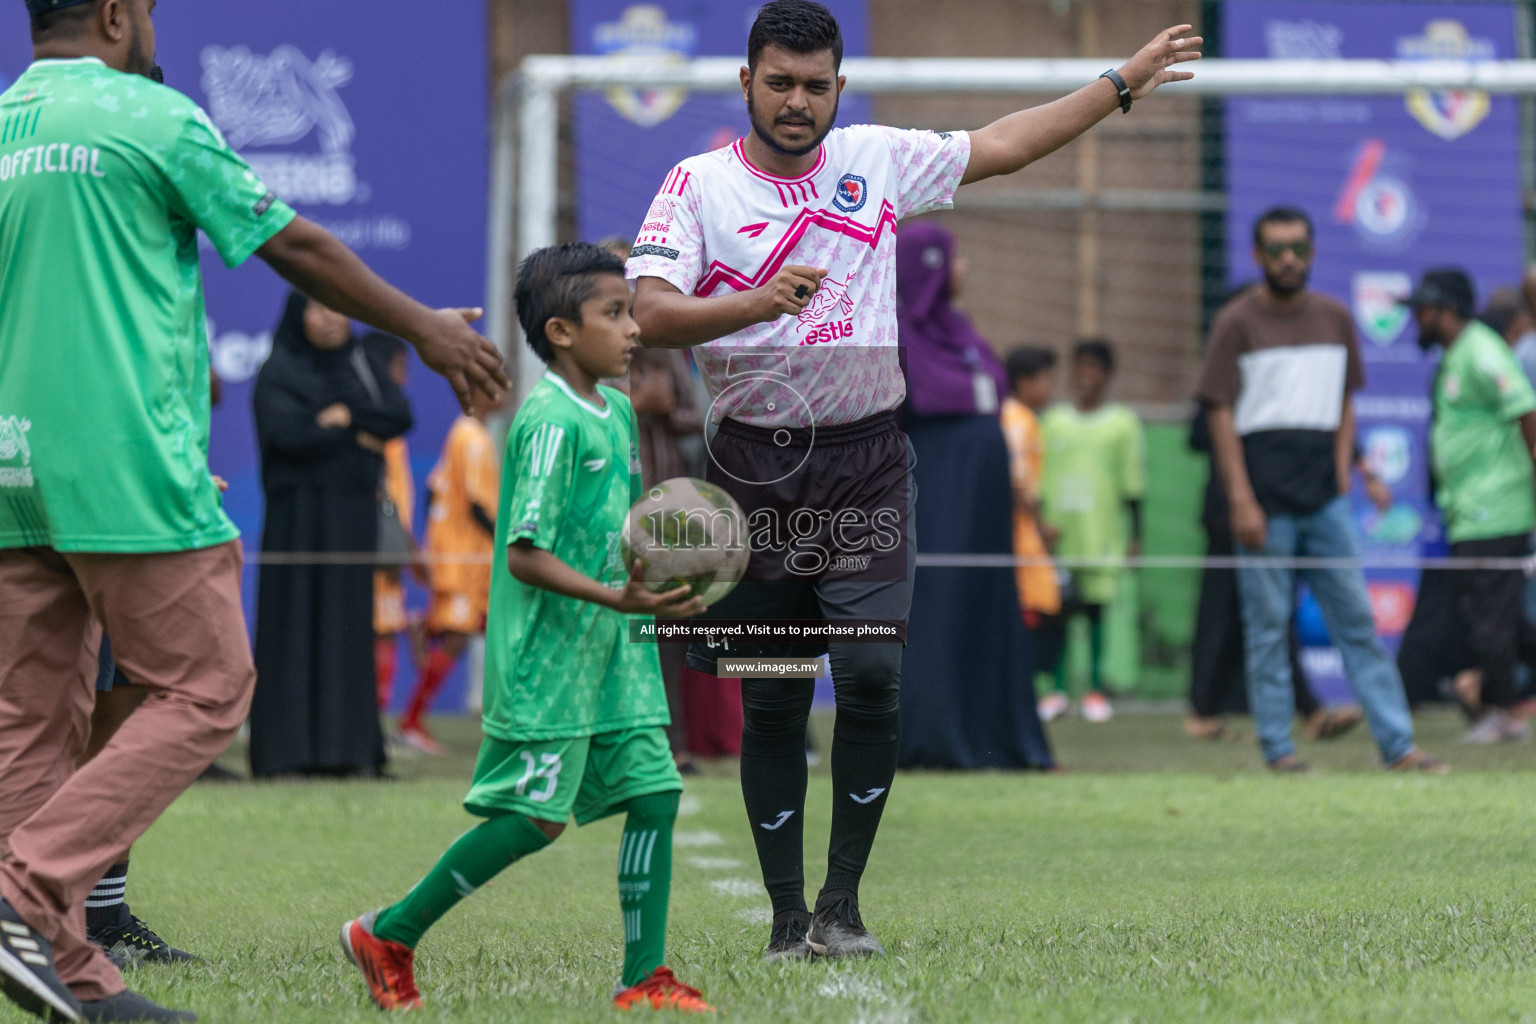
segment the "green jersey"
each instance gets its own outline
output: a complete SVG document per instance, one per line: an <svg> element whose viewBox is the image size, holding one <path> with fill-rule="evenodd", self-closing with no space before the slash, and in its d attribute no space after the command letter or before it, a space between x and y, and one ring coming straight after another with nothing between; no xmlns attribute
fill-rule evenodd
<svg viewBox="0 0 1536 1024"><path fill-rule="evenodd" d="M1434 392L1434 419L1430 439L1437 500L1445 519L1449 541L1457 542L1527 534L1536 526L1536 499L1533 495L1533 463L1517 420L1536 408L1536 395L1508 344L1495 331L1474 320L1448 349L1437 374Z"/></svg>
<svg viewBox="0 0 1536 1024"><path fill-rule="evenodd" d="M194 102L174 90L88 59L36 61L0 98L0 356L0 547L45 546L64 551L157 552L207 547L236 538L207 467L209 420L208 350L197 236L200 228L228 265L240 264L295 216L270 193Z"/></svg>
<svg viewBox="0 0 1536 1024"><path fill-rule="evenodd" d="M506 742L580 737L670 722L655 644L629 643L628 617L610 609L522 583L512 577L503 556L493 564L486 642L484 732ZM524 539L613 590L623 589L628 578L620 543L625 518L641 492L636 423L630 402L622 392L600 385L601 408L580 396L559 376L547 372L519 409L509 433L501 482L495 551Z"/></svg>
<svg viewBox="0 0 1536 1024"><path fill-rule="evenodd" d="M1133 411L1120 404L1107 404L1086 414L1069 405L1055 405L1040 418L1045 451L1040 487L1042 518L1060 532L1055 554L1069 558L1117 558L1126 555L1128 541L1126 502L1140 500L1146 489L1145 444L1142 426ZM1080 570L1073 573L1082 599L1092 603L1107 603L1114 598L1117 570Z"/></svg>

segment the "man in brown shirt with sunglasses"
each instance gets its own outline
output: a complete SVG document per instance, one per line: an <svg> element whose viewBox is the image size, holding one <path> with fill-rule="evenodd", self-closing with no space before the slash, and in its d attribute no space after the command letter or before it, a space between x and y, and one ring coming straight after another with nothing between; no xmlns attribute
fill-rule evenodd
<svg viewBox="0 0 1536 1024"><path fill-rule="evenodd" d="M1229 302L1215 320L1196 395L1207 406L1213 447L1227 489L1238 553L1269 558L1357 559L1359 550L1348 499L1355 433L1352 397L1366 382L1350 311L1336 301L1307 289L1315 239L1311 221L1302 210L1278 206L1262 215L1254 225L1255 258L1266 280ZM1312 589L1386 765L1392 769L1440 771L1444 768L1414 746L1413 724L1398 671L1377 640L1368 590L1358 566L1302 569L1301 573ZM1238 569L1250 704L1265 761L1277 771L1305 771L1290 736L1294 705L1287 646L1294 601L1294 569L1289 566L1255 565Z"/></svg>

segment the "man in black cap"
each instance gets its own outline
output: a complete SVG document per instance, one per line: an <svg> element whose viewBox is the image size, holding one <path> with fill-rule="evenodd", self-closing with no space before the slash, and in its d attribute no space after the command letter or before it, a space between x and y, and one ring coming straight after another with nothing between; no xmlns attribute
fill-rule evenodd
<svg viewBox="0 0 1536 1024"><path fill-rule="evenodd" d="M1474 316L1474 288L1468 275L1457 269L1429 270L1405 302L1414 310L1421 347L1443 346L1446 350L1435 379L1430 449L1436 496L1454 557L1473 559L1518 559L1530 554L1530 535L1536 527L1536 395L1505 339ZM1476 568L1455 572L1458 607L1474 659L1482 675L1481 704L1485 712L1463 741L1484 744L1527 738L1530 730L1522 714L1514 676L1522 647L1536 650L1536 637L1523 616L1524 574L1517 568Z"/></svg>
<svg viewBox="0 0 1536 1024"><path fill-rule="evenodd" d="M103 950L87 942L83 903L106 870L226 745L246 714L255 678L240 599L241 549L208 470L209 370L197 232L232 266L258 254L301 291L331 308L412 342L427 365L449 379L467 410L474 389L496 395L507 383L498 352L467 325L480 311L427 308L376 277L348 248L270 193L195 102L155 81L153 0L28 0L35 61L0 98L0 428L0 816L0 991L33 1014L58 1020L188 1020L129 991ZM113 638L116 661L148 695L95 758L75 768L88 731L101 624Z"/></svg>

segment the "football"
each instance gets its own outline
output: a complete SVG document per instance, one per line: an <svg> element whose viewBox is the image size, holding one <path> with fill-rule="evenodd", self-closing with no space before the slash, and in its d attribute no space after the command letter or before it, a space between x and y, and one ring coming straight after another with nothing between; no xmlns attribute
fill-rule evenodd
<svg viewBox="0 0 1536 1024"><path fill-rule="evenodd" d="M716 603L732 591L745 573L750 557L746 518L739 504L724 489L697 478L676 477L651 486L629 512L621 539L626 566L642 562L641 577L646 587L659 593L686 584L707 606Z"/></svg>

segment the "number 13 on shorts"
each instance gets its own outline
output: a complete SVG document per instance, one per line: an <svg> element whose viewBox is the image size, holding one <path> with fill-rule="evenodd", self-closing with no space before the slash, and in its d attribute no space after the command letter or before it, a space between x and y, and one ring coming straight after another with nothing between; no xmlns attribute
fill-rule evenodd
<svg viewBox="0 0 1536 1024"><path fill-rule="evenodd" d="M526 770L517 783L514 790L517 796L526 796L535 803L545 803L555 794L562 765L561 754L544 752L536 756L532 751L524 749L518 752L524 762ZM536 788L530 792L529 787L536 779L544 781L542 788Z"/></svg>

